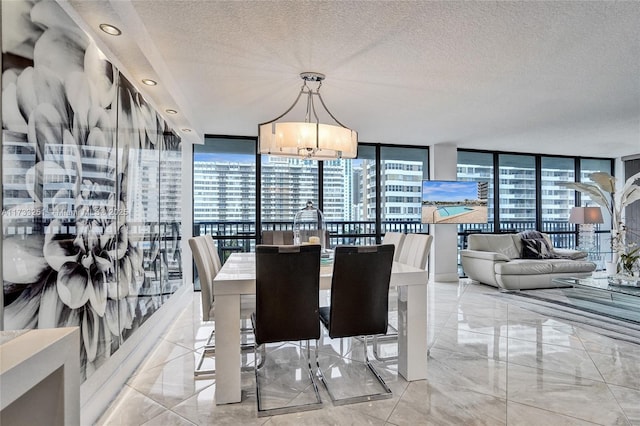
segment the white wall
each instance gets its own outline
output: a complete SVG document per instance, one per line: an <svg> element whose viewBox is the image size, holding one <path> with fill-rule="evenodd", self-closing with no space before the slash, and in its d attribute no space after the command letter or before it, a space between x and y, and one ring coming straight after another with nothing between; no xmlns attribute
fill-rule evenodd
<svg viewBox="0 0 640 426"><path fill-rule="evenodd" d="M430 226L430 234L433 235L433 244L430 252L431 278L436 281L458 281L457 260L457 224L435 224ZM452 143L443 143L431 146L429 155L430 167L430 180L456 180L457 174L457 146Z"/></svg>

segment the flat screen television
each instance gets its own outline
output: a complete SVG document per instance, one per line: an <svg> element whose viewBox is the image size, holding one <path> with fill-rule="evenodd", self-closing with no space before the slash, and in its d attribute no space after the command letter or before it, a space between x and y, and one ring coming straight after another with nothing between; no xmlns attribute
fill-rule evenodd
<svg viewBox="0 0 640 426"><path fill-rule="evenodd" d="M488 182L429 180L422 181L421 223L434 224L447 223L451 224L472 223L486 223L488 219L488 209L487 205L488 187Z"/></svg>

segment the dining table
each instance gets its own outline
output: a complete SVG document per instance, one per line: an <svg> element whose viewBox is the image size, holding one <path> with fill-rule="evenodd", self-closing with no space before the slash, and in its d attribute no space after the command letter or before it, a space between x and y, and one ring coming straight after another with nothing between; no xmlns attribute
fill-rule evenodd
<svg viewBox="0 0 640 426"><path fill-rule="evenodd" d="M215 304L216 378L215 404L241 403L241 353L240 300L242 295L255 295L256 279L255 253L232 253L213 280L213 289ZM428 274L426 270L394 261L391 272L390 289L396 289L398 297L398 373L408 381L412 381L426 379L427 369L427 294ZM330 290L332 277L333 263L322 261L320 271L320 290Z"/></svg>

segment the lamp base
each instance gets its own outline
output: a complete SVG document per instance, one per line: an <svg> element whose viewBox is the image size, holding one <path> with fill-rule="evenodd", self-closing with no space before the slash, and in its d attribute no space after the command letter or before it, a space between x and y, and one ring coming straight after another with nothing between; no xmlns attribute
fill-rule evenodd
<svg viewBox="0 0 640 426"><path fill-rule="evenodd" d="M579 224L578 246L581 250L592 251L596 246L595 231L594 224Z"/></svg>

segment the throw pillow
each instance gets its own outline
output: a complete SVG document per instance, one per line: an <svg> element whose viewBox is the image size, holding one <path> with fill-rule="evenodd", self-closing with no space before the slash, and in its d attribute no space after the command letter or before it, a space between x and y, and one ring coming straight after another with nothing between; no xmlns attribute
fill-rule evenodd
<svg viewBox="0 0 640 426"><path fill-rule="evenodd" d="M522 238L522 249L521 258L526 259L540 259L544 258L543 250L543 245L540 240L530 239L526 239Z"/></svg>

